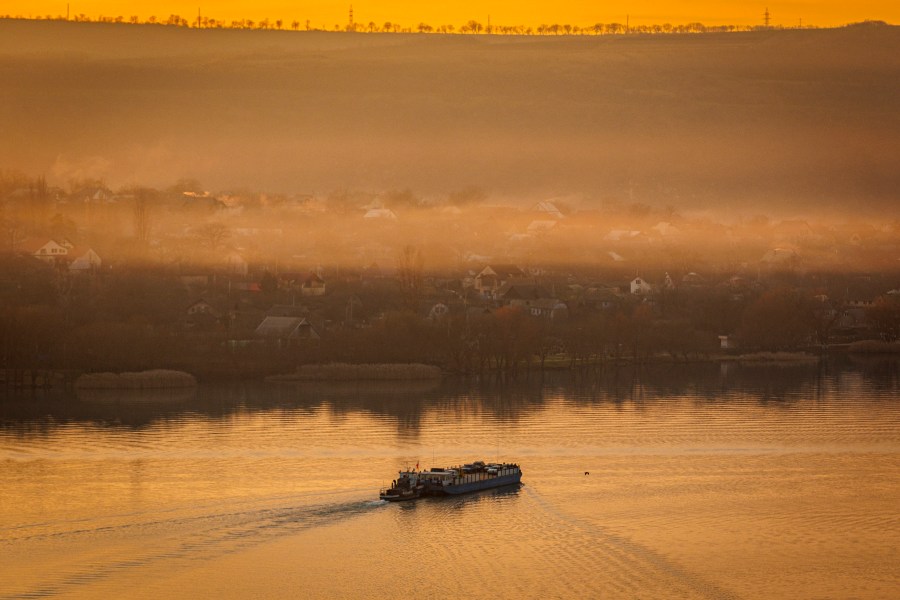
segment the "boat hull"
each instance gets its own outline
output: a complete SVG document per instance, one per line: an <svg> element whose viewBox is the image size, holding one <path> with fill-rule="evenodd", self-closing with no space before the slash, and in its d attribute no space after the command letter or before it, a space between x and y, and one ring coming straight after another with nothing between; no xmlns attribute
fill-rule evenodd
<svg viewBox="0 0 900 600"><path fill-rule="evenodd" d="M507 475L494 477L447 486L428 491L436 495L457 495L509 485L518 484L521 482L521 473Z"/></svg>
<svg viewBox="0 0 900 600"><path fill-rule="evenodd" d="M380 499L392 502L411 500L417 499L421 497L425 491L424 486L413 489L406 489L399 491L393 489L388 491L384 491L379 494Z"/></svg>
<svg viewBox="0 0 900 600"><path fill-rule="evenodd" d="M421 497L420 495L396 496L390 495L380 495L380 499L385 500L391 502L395 502L412 500L417 499Z"/></svg>

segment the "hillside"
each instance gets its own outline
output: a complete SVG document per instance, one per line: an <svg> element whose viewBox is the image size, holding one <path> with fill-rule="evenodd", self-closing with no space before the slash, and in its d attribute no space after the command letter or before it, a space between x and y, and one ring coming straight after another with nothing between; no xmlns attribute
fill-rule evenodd
<svg viewBox="0 0 900 600"><path fill-rule="evenodd" d="M210 30L161 27L0 20L0 167L42 174L60 185L75 177L101 177L111 184L167 185L181 177L194 177L213 189L239 187L288 192L324 192L340 188L378 190L406 188L437 197L473 184L496 196L526 200L564 194L597 201L612 199L696 208L797 209L853 207L871 213L896 209L900 178L900 27L857 27L839 29L669 36L529 37Z"/></svg>

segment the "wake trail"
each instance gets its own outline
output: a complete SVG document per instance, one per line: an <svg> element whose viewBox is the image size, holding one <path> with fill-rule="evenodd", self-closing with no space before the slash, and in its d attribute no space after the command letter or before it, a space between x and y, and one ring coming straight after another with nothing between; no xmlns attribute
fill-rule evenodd
<svg viewBox="0 0 900 600"><path fill-rule="evenodd" d="M180 562L200 560L206 561L245 550L263 543L313 528L327 526L362 516L380 509L388 503L382 501L358 500L349 502L304 506L293 506L199 516L186 519L168 519L154 522L171 538L173 531L177 536L173 544L166 546L166 540L150 551L101 564L95 562L78 566L66 573L62 573L56 580L26 591L0 596L0 600L11 600L15 598L43 598L66 592L78 587L96 582L130 569L145 568L167 562L175 566ZM121 531L127 535L129 526L107 528L98 527L88 531L95 532ZM89 530L69 532L78 535Z"/></svg>
<svg viewBox="0 0 900 600"><path fill-rule="evenodd" d="M179 525L210 520L255 515L271 510L279 510L283 507L215 512L213 509L225 507L236 507L246 503L252 505L254 501L223 500L202 504L193 504L187 509L183 507L104 515L100 518L94 517L23 524L0 528L0 541L5 542L16 542L65 538L70 536L89 535L122 531L138 528ZM316 493L265 497L264 501L268 502L300 499L305 498L311 499L325 497L326 493ZM101 520L107 522L121 519L128 522L113 524L97 524ZM366 488L344 490L353 493L371 491ZM200 512L189 516L183 514L187 510ZM168 518L159 515L175 514L180 516ZM39 531L55 527L56 531Z"/></svg>
<svg viewBox="0 0 900 600"><path fill-rule="evenodd" d="M524 486L524 493L547 517L568 530L565 536L570 550L573 529L583 539L586 546L602 555L603 561L617 566L620 571L613 575L621 590L640 595L641 590L651 583L673 592L677 590L715 600L738 600L739 596L706 580L701 576L678 565L651 548L615 533L602 526L568 514L545 498L531 486Z"/></svg>

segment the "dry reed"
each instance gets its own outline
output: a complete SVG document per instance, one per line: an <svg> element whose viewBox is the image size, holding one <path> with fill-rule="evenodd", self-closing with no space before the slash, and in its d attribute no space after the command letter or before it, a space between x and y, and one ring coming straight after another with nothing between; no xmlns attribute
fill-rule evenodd
<svg viewBox="0 0 900 600"><path fill-rule="evenodd" d="M74 384L76 389L152 389L193 387L197 385L196 378L191 374L179 371L158 369L140 372L111 373L111 372L85 374L79 377Z"/></svg>
<svg viewBox="0 0 900 600"><path fill-rule="evenodd" d="M332 363L317 365L302 365L295 374L274 377L269 379L280 381L352 381L362 380L385 381L417 380L440 379L442 375L441 369L435 366L422 364L361 364Z"/></svg>

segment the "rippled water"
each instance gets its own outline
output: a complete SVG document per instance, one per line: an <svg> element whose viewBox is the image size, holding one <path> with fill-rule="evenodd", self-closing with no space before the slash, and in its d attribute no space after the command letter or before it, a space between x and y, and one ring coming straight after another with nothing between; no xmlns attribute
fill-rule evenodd
<svg viewBox="0 0 900 600"><path fill-rule="evenodd" d="M406 596L561 598L896 598L900 584L900 372L894 361L857 364L749 367L712 365L615 371L502 384L387 385L207 386L185 394L0 397L0 597L345 597ZM379 503L376 491L402 467L443 465L497 457L522 464L524 486L459 497L394 504Z"/></svg>

